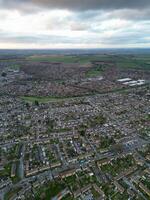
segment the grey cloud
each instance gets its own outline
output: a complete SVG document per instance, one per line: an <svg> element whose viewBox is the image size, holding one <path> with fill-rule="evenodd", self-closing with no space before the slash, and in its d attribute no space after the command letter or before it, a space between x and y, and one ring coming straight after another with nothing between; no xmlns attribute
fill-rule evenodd
<svg viewBox="0 0 150 200"><path fill-rule="evenodd" d="M46 8L53 9L62 9L81 10L94 10L99 9L97 10L106 9L139 9L146 8L150 7L150 1L148 0L12 0L1 0L1 6L3 7L10 8L23 9L27 8L28 9L33 6L33 7L37 7L42 6Z"/></svg>
<svg viewBox="0 0 150 200"><path fill-rule="evenodd" d="M61 44L59 43L68 44L94 44L113 45L121 45L123 46L127 44L129 45L136 44L145 44L150 43L150 41L146 38L149 38L149 32L147 31L148 32L144 34L141 32L137 31L125 30L127 31L118 32L118 34L108 37L104 35L98 35L97 37L90 35L88 36L90 37L79 37L65 36L45 35L40 35L34 36L30 35L26 36L14 35L10 35L3 32L0 32L0 43L4 43L7 44L11 43L20 44L28 44L29 46L32 44L38 44L42 45L53 44Z"/></svg>
<svg viewBox="0 0 150 200"><path fill-rule="evenodd" d="M86 31L90 29L90 26L86 24L82 23L75 22L77 23L73 23L70 25L70 29L73 31Z"/></svg>
<svg viewBox="0 0 150 200"><path fill-rule="evenodd" d="M133 36L134 37L130 36L132 37L125 37L115 38L111 38L111 40L105 41L103 44L107 45L105 44L112 45L116 45L118 44L123 46L127 44L129 45L140 44L145 44L150 43L150 41L148 41L143 37L142 36L138 38L137 38Z"/></svg>
<svg viewBox="0 0 150 200"><path fill-rule="evenodd" d="M135 20L133 21L138 20L136 21L145 20L150 20L150 9L145 9L141 10L135 9L134 10L130 9L124 9L122 10L117 10L113 11L110 13L107 14L109 15L105 16L110 19L111 18L117 18L131 20Z"/></svg>
<svg viewBox="0 0 150 200"><path fill-rule="evenodd" d="M77 12L75 18L76 21L81 21L81 20L86 22L87 21L92 23L94 21L98 21L110 19L124 19L132 21L139 21L146 20L150 20L150 9L148 8L144 8L146 9L122 9L103 11L105 10L94 10L81 12Z"/></svg>
<svg viewBox="0 0 150 200"><path fill-rule="evenodd" d="M9 43L26 44L57 44L62 43L66 44L75 43L80 41L80 38L76 38L64 36L48 35L50 36L46 35L40 35L34 36L30 35L26 36L12 35L7 34L9 33L0 32L0 43Z"/></svg>
<svg viewBox="0 0 150 200"><path fill-rule="evenodd" d="M119 32L115 35L110 37L111 38L106 38L105 36L102 38L101 38L104 44L109 44L109 45L113 44L111 45L120 44L122 45L129 44L127 45L132 44L143 44L150 43L150 39L149 41L145 38L149 37L150 33L150 30L148 33L148 31L144 33L142 32L132 30L128 29L129 30L123 31L123 30Z"/></svg>

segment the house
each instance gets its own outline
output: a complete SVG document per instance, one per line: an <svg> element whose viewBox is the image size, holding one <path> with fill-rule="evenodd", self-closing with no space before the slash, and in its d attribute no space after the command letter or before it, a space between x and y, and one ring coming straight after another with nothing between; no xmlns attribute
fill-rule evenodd
<svg viewBox="0 0 150 200"><path fill-rule="evenodd" d="M123 194L125 190L118 182L119 181L114 181L114 184L118 191L122 194Z"/></svg>
<svg viewBox="0 0 150 200"><path fill-rule="evenodd" d="M16 175L16 163L13 163L11 167L11 178L15 177Z"/></svg>

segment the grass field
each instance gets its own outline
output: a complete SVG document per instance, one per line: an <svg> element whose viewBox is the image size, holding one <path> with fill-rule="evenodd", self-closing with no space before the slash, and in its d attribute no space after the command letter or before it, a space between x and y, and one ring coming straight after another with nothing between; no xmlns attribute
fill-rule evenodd
<svg viewBox="0 0 150 200"><path fill-rule="evenodd" d="M137 69L146 70L150 70L150 64L148 64L148 63L141 60L140 61L136 60L124 60L120 61L116 63L119 68L130 69Z"/></svg>
<svg viewBox="0 0 150 200"><path fill-rule="evenodd" d="M88 78L97 77L101 75L102 75L102 69L97 67L95 68L93 68L89 70L86 74L87 79Z"/></svg>
<svg viewBox="0 0 150 200"><path fill-rule="evenodd" d="M62 102L66 100L76 100L74 99L78 100L85 97L89 96L98 95L98 94L101 95L118 92L122 93L127 92L135 88L142 87L146 87L144 86L150 87L150 84L146 84L142 86L137 86L130 88L132 87L127 88L123 88L115 89L109 91L103 92L99 92L99 93L97 92L93 94L89 94L91 93L85 95L77 96L60 97L55 97L49 96L45 97L41 96L23 96L19 97L24 101L27 102L35 103L35 101L38 101L40 103L57 102Z"/></svg>
<svg viewBox="0 0 150 200"><path fill-rule="evenodd" d="M85 64L94 61L106 61L114 63L117 67L128 69L128 68L135 69L139 69L150 70L150 56L142 55L136 55L132 56L126 55L108 55L102 54L100 55L81 55L77 56L61 55L50 56L46 55L42 56L33 56L27 57L28 62L29 61L38 62L55 62L70 63L74 63Z"/></svg>
<svg viewBox="0 0 150 200"><path fill-rule="evenodd" d="M78 98L80 97L55 97L47 96L49 97L35 96L24 96L20 98L26 102L30 102L35 103L33 102L37 101L40 103L57 102L61 102L64 101L68 99L73 99Z"/></svg>
<svg viewBox="0 0 150 200"><path fill-rule="evenodd" d="M144 56L140 55L138 56L131 57L125 56L119 57L115 59L115 62L118 67L128 69L128 68L131 69L137 69L150 70L150 57L148 56Z"/></svg>
<svg viewBox="0 0 150 200"><path fill-rule="evenodd" d="M83 55L79 56L32 56L27 58L27 60L35 62L54 62L71 63L77 63L82 64L97 60L102 60L106 61L111 60L111 56L103 55L91 55L89 56Z"/></svg>
<svg viewBox="0 0 150 200"><path fill-rule="evenodd" d="M14 70L19 70L21 66L19 65L21 64L13 64L15 65L11 65L10 68Z"/></svg>

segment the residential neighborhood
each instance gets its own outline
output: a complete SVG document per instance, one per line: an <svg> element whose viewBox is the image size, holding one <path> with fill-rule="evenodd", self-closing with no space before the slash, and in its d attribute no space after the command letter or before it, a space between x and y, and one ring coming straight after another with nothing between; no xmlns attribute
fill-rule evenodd
<svg viewBox="0 0 150 200"><path fill-rule="evenodd" d="M14 62L2 61L0 63L1 68L0 87L0 200L13 200L50 199L54 200L61 199L103 200L107 199L116 200L146 200L150 199L150 92L150 73L149 71L123 70L115 67L113 63L100 62L96 61L86 68L82 66L75 70L75 65L70 66L67 77L65 70L62 75L63 82L54 81L56 75L62 71L59 71L61 64L41 64L33 63L28 61L24 65L24 61L17 58ZM49 70L46 71L47 75L47 80L43 79L43 75L39 78L39 71L34 75L35 66L44 66L48 69L49 65L51 71L53 66L54 68L52 79L48 77ZM96 65L103 69L103 73L99 75L90 78L86 76L87 70L94 70ZM33 64L33 68L29 69L29 63ZM77 69L76 76L72 75ZM11 69L14 64L16 69ZM62 66L67 70L68 66Z"/></svg>

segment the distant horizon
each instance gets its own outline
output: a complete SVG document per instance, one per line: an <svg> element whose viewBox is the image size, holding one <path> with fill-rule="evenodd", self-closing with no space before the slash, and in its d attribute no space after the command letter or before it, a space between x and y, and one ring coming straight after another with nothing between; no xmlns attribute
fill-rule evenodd
<svg viewBox="0 0 150 200"><path fill-rule="evenodd" d="M94 49L94 48L92 49L0 49L0 58L4 59L3 58L3 56L15 56L17 55L22 57L36 55L44 55L48 56L55 55L92 55L101 54L124 55L142 55L140 54L150 55L150 48L104 48L100 48Z"/></svg>
<svg viewBox="0 0 150 200"><path fill-rule="evenodd" d="M127 49L132 50L137 50L135 49L139 50L137 49L142 50L150 50L150 47L104 47L106 48L102 47L104 48L0 48L0 51L6 50L10 51L8 50L129 50Z"/></svg>

